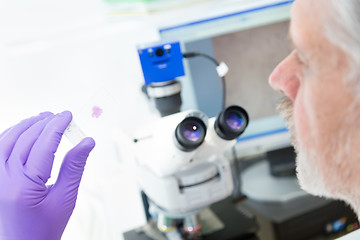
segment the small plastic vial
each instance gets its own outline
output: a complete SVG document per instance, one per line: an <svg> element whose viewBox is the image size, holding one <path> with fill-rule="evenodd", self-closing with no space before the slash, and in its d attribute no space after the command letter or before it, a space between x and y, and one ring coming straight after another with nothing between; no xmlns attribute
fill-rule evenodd
<svg viewBox="0 0 360 240"><path fill-rule="evenodd" d="M74 146L76 145L85 138L87 137L84 133L78 126L74 121L71 121L67 128L66 129L64 133L64 134L67 138Z"/></svg>

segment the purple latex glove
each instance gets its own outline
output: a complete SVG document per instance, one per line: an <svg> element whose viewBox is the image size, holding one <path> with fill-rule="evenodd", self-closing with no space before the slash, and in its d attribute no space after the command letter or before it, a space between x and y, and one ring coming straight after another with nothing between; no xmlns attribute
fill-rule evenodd
<svg viewBox="0 0 360 240"><path fill-rule="evenodd" d="M66 111L57 115L47 112L22 121L0 135L0 240L56 240L60 239L75 206L79 186L86 161L90 152L96 144L92 138L85 138L76 146L68 152L63 161L56 184L49 186L45 185L50 176L55 153L65 130L72 119L71 112Z"/></svg>

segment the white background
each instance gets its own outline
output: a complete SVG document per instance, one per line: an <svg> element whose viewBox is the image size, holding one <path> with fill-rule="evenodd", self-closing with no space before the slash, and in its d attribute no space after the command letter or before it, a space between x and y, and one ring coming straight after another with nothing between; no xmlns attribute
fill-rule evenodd
<svg viewBox="0 0 360 240"><path fill-rule="evenodd" d="M1 131L24 118L46 111L59 112L66 110L72 111L74 120L85 133L95 139L96 146L88 161L81 186L76 208L62 239L120 239L123 231L143 224L145 220L139 194L132 169L131 134L136 127L154 117L145 98L140 91L143 80L135 44L158 40L158 35L155 28L143 21L135 19L129 19L125 21L109 21L107 5L101 1L89 0L72 0L58 1L38 0L26 1L0 1L0 106L1 112L0 127ZM50 183L54 182L62 159L72 145L65 139L59 147ZM104 111L99 118L92 117L92 109L95 105Z"/></svg>

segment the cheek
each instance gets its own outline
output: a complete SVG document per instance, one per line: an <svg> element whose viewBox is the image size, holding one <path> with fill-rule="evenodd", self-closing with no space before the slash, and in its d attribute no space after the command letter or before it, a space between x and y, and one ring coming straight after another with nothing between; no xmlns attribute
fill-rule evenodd
<svg viewBox="0 0 360 240"><path fill-rule="evenodd" d="M294 124L297 142L305 151L309 150L314 151L317 149L324 149L333 140L334 136L338 136L338 129L340 122L338 121L341 116L343 116L342 111L333 97L335 93L326 94L327 91L326 86L314 86L310 84L305 84L298 90L298 95L294 104ZM307 79L308 83L314 80L312 79ZM321 93L320 89L323 90Z"/></svg>
<svg viewBox="0 0 360 240"><path fill-rule="evenodd" d="M307 112L308 108L305 108L304 95L302 91L300 90L297 97L295 102L294 103L294 124L296 139L298 144L303 148L306 142L308 142L310 132L309 119L309 113Z"/></svg>

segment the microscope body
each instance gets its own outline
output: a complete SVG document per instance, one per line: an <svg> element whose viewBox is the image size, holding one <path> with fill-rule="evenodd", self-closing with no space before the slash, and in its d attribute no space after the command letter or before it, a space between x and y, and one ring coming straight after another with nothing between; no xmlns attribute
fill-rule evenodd
<svg viewBox="0 0 360 240"><path fill-rule="evenodd" d="M235 145L237 137L243 133L249 121L246 111L238 106L223 107L222 112L216 117L210 119L202 112L195 110L180 112L181 98L181 83L175 79L184 75L183 59L185 55L181 51L179 42L162 42L138 46L139 59L143 70L145 84L142 89L149 99L153 101L162 118L143 127L136 133L134 138L138 175L137 179L142 192L147 219L155 220L158 230L169 239L197 239L201 234L202 225L200 219L200 213L207 207L230 196L234 188L232 172L230 168L230 162L224 157L224 153ZM164 239L158 236L152 239Z"/></svg>
<svg viewBox="0 0 360 240"><path fill-rule="evenodd" d="M201 163L195 164L191 167L170 175L162 177L158 176L148 168L143 166L139 166L139 184L141 188L147 195L153 203L157 205L159 209L162 209L170 215L182 214L199 210L213 203L228 197L233 192L233 183L229 161L220 156L212 156L207 159L208 161L201 159Z"/></svg>
<svg viewBox="0 0 360 240"><path fill-rule="evenodd" d="M231 195L233 188L233 179L229 161L224 157L224 153L237 143L235 139L224 139L218 135L216 128L219 117L208 119L204 113L195 110L191 110L164 117L140 130L135 140L139 186L148 198L150 215L157 220L157 227L161 232L175 232L180 220L184 232L191 234L199 234L202 227L198 214L205 208ZM245 129L248 119L246 119L239 133Z"/></svg>

